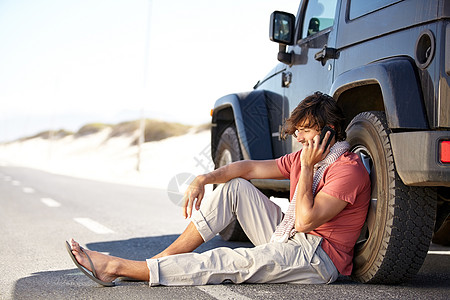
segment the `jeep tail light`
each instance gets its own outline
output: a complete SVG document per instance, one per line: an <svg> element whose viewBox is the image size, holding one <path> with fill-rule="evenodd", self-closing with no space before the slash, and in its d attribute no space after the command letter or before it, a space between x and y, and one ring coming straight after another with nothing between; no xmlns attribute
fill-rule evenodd
<svg viewBox="0 0 450 300"><path fill-rule="evenodd" d="M440 161L443 163L450 163L450 141L440 141Z"/></svg>

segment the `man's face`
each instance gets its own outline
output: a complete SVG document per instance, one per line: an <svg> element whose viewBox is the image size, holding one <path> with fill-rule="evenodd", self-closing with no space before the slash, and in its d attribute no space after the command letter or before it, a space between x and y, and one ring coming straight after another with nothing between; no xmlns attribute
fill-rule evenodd
<svg viewBox="0 0 450 300"><path fill-rule="evenodd" d="M294 135L299 143L304 143L307 141L312 140L315 136L320 134L320 131L319 131L317 126L311 126L310 127L309 122L304 121L299 123L296 127L297 129Z"/></svg>

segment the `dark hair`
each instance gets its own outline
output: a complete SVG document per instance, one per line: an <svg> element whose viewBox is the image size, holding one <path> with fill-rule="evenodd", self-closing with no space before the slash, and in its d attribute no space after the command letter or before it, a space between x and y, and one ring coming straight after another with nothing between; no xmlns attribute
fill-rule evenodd
<svg viewBox="0 0 450 300"><path fill-rule="evenodd" d="M336 130L336 141L344 141L346 138L346 134L344 126L345 124L345 117L340 107L338 106L336 101L330 96L317 91L316 93L306 97L292 112L290 116L286 121L283 128L283 134L285 138L288 135L295 135L298 126L300 125L304 127L314 128L319 131L326 125L330 125Z"/></svg>

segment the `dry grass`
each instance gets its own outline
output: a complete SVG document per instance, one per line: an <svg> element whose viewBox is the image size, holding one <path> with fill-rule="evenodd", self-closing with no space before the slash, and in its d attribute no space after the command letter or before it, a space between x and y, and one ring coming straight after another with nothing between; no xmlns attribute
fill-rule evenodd
<svg viewBox="0 0 450 300"><path fill-rule="evenodd" d="M199 133L203 131L210 131L212 126L211 127L211 123L206 123L201 125L200 125L196 127L194 132L197 133Z"/></svg>
<svg viewBox="0 0 450 300"><path fill-rule="evenodd" d="M145 127L144 142L158 141L170 137L182 135L187 133L191 127L191 126L186 125L178 123L172 123L156 120L151 120L147 119L145 122ZM137 140L132 143L136 145Z"/></svg>
<svg viewBox="0 0 450 300"><path fill-rule="evenodd" d="M90 123L83 126L75 133L63 129L55 131L56 130L51 130L43 131L35 135L19 139L18 141L26 141L34 138L51 139L59 139L73 134L75 138L87 136L88 135L97 133L107 128L112 128L108 138L111 138L123 136L132 136L139 130L140 124L140 120L134 120L120 123L115 125L100 123ZM145 119L145 136L144 141L147 142L163 140L163 139L171 137L185 134L194 127L193 126L181 124L181 123L168 122L151 119ZM194 131L197 133L206 130L210 130L211 124L204 124L199 126L195 127ZM138 140L136 138L131 144L136 144Z"/></svg>
<svg viewBox="0 0 450 300"><path fill-rule="evenodd" d="M75 137L86 136L86 135L98 133L98 132L103 130L106 128L110 127L112 126L107 124L101 123L91 123L83 126L79 129L75 135Z"/></svg>
<svg viewBox="0 0 450 300"><path fill-rule="evenodd" d="M51 130L43 131L32 136L21 138L17 140L19 141L24 141L36 138L49 139L61 139L69 135L71 135L74 133L73 132L62 129L56 131L55 130Z"/></svg>
<svg viewBox="0 0 450 300"><path fill-rule="evenodd" d="M150 119L145 119L145 129L144 142L158 141L169 137L182 135L187 133L191 127L191 126L178 123L167 122L163 121ZM140 120L134 120L120 123L116 125L112 126L112 130L109 136L110 138L122 136L130 136L136 133L136 132L140 127ZM133 145L137 144L138 140L137 139L132 142Z"/></svg>
<svg viewBox="0 0 450 300"><path fill-rule="evenodd" d="M110 138L124 136L129 136L135 133L135 131L139 129L139 125L140 121L138 120L134 120L136 121L129 121L120 123L112 126L112 130L109 136Z"/></svg>
<svg viewBox="0 0 450 300"><path fill-rule="evenodd" d="M182 135L187 133L192 126L185 125L178 123L170 123L161 121L151 120L146 120L145 133L145 142L162 140L169 137Z"/></svg>

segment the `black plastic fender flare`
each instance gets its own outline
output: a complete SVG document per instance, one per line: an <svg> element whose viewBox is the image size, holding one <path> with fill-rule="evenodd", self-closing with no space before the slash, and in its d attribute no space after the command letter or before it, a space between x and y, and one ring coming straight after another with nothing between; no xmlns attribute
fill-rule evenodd
<svg viewBox="0 0 450 300"><path fill-rule="evenodd" d="M212 139L215 140L215 134L219 135L221 130L214 130L214 126L216 126L220 118L220 112L225 109L232 108L233 116L244 159L255 159L257 160L273 158L272 151L271 135L270 130L268 113L266 105L265 90L256 90L251 92L234 94L227 95L218 99L215 103L213 111L212 122L213 124Z"/></svg>
<svg viewBox="0 0 450 300"><path fill-rule="evenodd" d="M339 75L334 82L329 93L336 99L344 92L354 87L377 83L381 88L386 115L389 127L392 129L414 129L419 130L428 129L428 125L422 93L414 67L414 62L407 57L396 57L378 61L353 69L347 71Z"/></svg>

